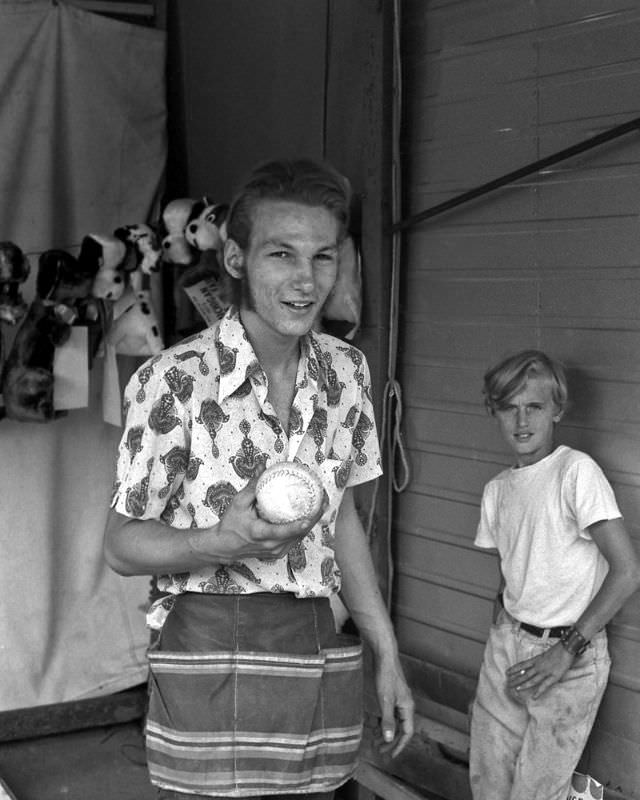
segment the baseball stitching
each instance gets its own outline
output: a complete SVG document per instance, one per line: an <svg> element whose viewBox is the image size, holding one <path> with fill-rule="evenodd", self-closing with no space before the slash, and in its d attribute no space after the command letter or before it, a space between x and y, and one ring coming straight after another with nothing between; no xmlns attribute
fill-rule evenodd
<svg viewBox="0 0 640 800"><path fill-rule="evenodd" d="M298 478L303 482L307 493L307 512L312 508L313 504L314 492L315 486L303 468L298 469L284 466L282 466L278 472L274 472L266 478L262 484L261 488L265 487L281 474Z"/></svg>

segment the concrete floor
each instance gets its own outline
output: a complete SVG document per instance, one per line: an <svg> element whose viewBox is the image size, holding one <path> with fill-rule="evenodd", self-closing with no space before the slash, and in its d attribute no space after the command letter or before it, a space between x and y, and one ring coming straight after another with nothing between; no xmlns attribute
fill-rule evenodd
<svg viewBox="0 0 640 800"><path fill-rule="evenodd" d="M39 738L0 743L0 778L9 790L11 800L52 800L62 798L66 800L156 800L156 793L148 781L140 721L113 726L96 728ZM0 800L5 799L0 787Z"/></svg>

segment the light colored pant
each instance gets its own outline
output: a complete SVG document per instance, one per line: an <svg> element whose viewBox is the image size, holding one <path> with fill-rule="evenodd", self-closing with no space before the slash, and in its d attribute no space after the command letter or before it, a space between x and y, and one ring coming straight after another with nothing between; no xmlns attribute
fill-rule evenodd
<svg viewBox="0 0 640 800"><path fill-rule="evenodd" d="M506 669L514 664L537 655L556 644L558 640L539 638L519 629L518 624L502 610L491 630L487 643L472 712L470 748L470 782L474 800L566 800L572 775L584 749L606 686L610 667L606 634L603 630L595 636L584 654L576 659L561 681L534 700L529 693L523 692L520 703L506 689Z"/></svg>

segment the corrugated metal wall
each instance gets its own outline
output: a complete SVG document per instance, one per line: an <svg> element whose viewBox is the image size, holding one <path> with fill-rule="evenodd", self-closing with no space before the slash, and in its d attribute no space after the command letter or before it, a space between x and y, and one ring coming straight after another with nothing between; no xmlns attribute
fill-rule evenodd
<svg viewBox="0 0 640 800"><path fill-rule="evenodd" d="M549 351L568 365L575 406L559 428L560 441L593 454L612 482L634 540L640 535L640 133L631 134L417 226L404 237L403 287L400 314L400 378L403 386L405 433L413 474L409 489L395 500L395 615L402 651L423 661L474 679L479 667L498 578L496 559L472 548L482 485L509 462L494 424L482 408L481 383L484 370L504 354L532 345ZM405 95L403 143L406 217L640 115L640 5L628 1L521 0L406 0L402 5L402 50ZM640 797L640 600L636 595L609 627L615 667L589 750L591 773L631 798Z"/></svg>

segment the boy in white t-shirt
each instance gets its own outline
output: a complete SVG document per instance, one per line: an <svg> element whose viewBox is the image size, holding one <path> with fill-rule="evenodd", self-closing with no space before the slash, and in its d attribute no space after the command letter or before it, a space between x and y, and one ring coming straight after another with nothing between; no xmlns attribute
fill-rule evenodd
<svg viewBox="0 0 640 800"><path fill-rule="evenodd" d="M498 551L502 576L500 605L488 638L472 711L470 761L470 780L474 800L566 800L572 776L590 732L607 682L610 664L605 626L640 585L640 564L627 533L611 487L598 465L587 454L554 443L554 430L567 406L567 386L563 366L538 350L526 350L509 357L487 372L484 379L485 402L515 458L514 466L501 472L485 486L475 545Z"/></svg>

